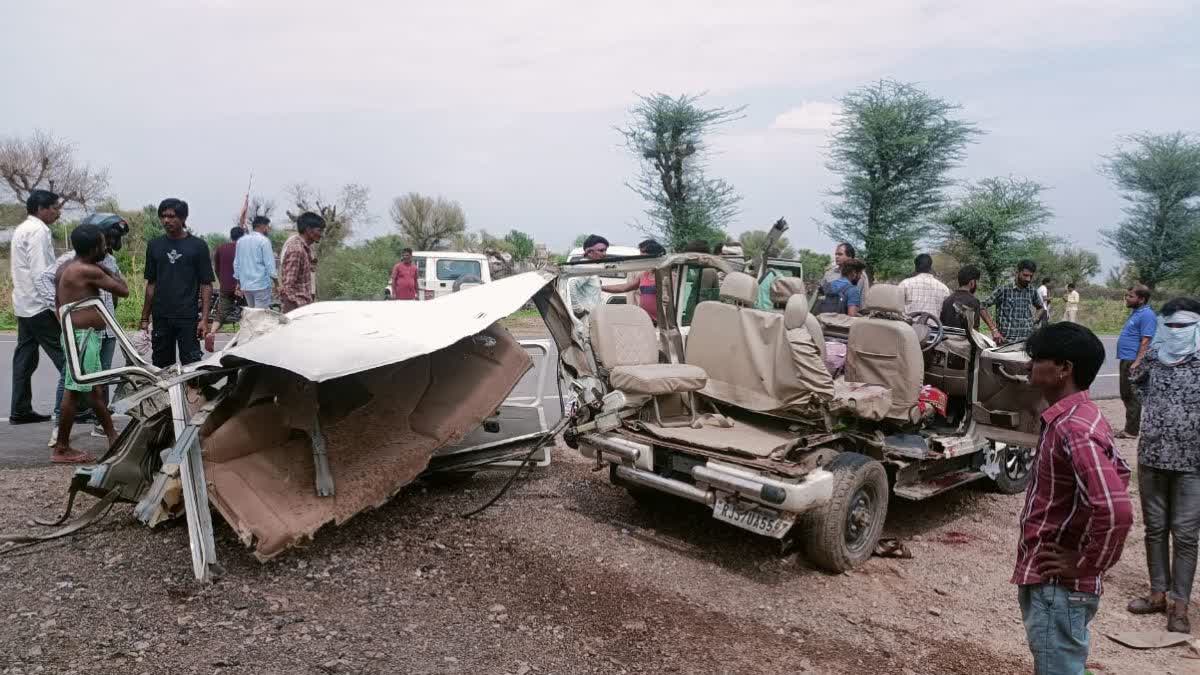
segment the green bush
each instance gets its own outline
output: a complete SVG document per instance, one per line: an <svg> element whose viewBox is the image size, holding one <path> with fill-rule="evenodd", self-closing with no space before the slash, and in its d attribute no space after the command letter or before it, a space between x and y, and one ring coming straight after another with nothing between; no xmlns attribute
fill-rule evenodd
<svg viewBox="0 0 1200 675"><path fill-rule="evenodd" d="M399 259L399 250L403 247L398 237L380 237L352 247L339 248L318 262L318 298L322 300L382 300L384 289L389 282L391 269Z"/></svg>

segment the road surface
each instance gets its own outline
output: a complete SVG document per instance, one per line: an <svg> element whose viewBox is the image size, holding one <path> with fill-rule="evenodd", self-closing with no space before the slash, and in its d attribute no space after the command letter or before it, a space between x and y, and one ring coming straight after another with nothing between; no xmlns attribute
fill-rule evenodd
<svg viewBox="0 0 1200 675"><path fill-rule="evenodd" d="M13 466L38 466L46 463L48 455L46 447L50 428L48 423L18 426L7 425L11 388L11 375L0 378L0 444L0 467ZM53 407L53 400L58 374L49 360L43 353L33 381L34 407L38 412L50 413ZM1118 396L1118 364L1115 357L1116 336L1102 336L1108 356L1092 390L1093 396L1100 398L1114 398ZM97 453L104 449L103 439L90 437L90 426L76 428L73 434L73 443L78 447ZM548 424L553 425L558 419L559 403L551 374L544 392ZM11 374L12 354L17 338L11 334L0 334L0 361ZM513 396L532 396L534 387L528 376L514 391ZM557 354L551 342L550 365L556 362ZM117 364L124 362L118 348ZM228 337L218 341L218 347L226 342Z"/></svg>

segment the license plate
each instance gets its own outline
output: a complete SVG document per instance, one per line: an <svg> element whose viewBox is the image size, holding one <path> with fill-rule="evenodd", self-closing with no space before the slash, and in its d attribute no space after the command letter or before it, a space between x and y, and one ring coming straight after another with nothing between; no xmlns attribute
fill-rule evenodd
<svg viewBox="0 0 1200 675"><path fill-rule="evenodd" d="M723 496L718 496L713 507L713 514L716 519L723 521L758 534L778 539L784 536L794 523L796 518L795 514L782 514L752 505L744 501L733 502L728 500Z"/></svg>

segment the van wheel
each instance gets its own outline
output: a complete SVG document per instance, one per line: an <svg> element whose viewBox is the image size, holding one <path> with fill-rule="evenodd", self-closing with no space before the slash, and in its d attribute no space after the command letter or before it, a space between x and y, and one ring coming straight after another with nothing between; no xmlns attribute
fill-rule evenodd
<svg viewBox="0 0 1200 675"><path fill-rule="evenodd" d="M889 493L887 474L882 464L864 455L853 452L843 452L823 467L833 473L833 493L828 503L805 516L802 536L806 555L815 565L828 572L839 573L853 568L870 558L881 535L887 513Z"/></svg>
<svg viewBox="0 0 1200 675"><path fill-rule="evenodd" d="M455 280L452 285L452 292L458 292L464 284L481 284L482 280L478 277L474 275L464 275Z"/></svg>
<svg viewBox="0 0 1200 675"><path fill-rule="evenodd" d="M999 451L997 459L1000 466L1000 472L994 480L996 490L1001 493L1010 495L1024 492L1029 481L1036 454L1036 449L1008 446Z"/></svg>

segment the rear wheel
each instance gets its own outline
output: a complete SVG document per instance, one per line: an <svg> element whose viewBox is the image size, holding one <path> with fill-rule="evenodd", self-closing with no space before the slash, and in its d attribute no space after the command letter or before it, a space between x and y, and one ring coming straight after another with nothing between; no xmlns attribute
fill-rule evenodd
<svg viewBox="0 0 1200 675"><path fill-rule="evenodd" d="M880 537L887 513L889 492L887 474L882 464L864 455L847 451L839 455L823 467L833 473L833 493L829 502L805 517L804 546L807 558L820 568L833 573L844 572L866 561L871 556Z"/></svg>
<svg viewBox="0 0 1200 675"><path fill-rule="evenodd" d="M1000 466L1000 472L994 480L997 491L1003 494L1017 494L1025 491L1028 483L1036 454L1034 449L1011 446L1007 446L998 451L997 461Z"/></svg>

